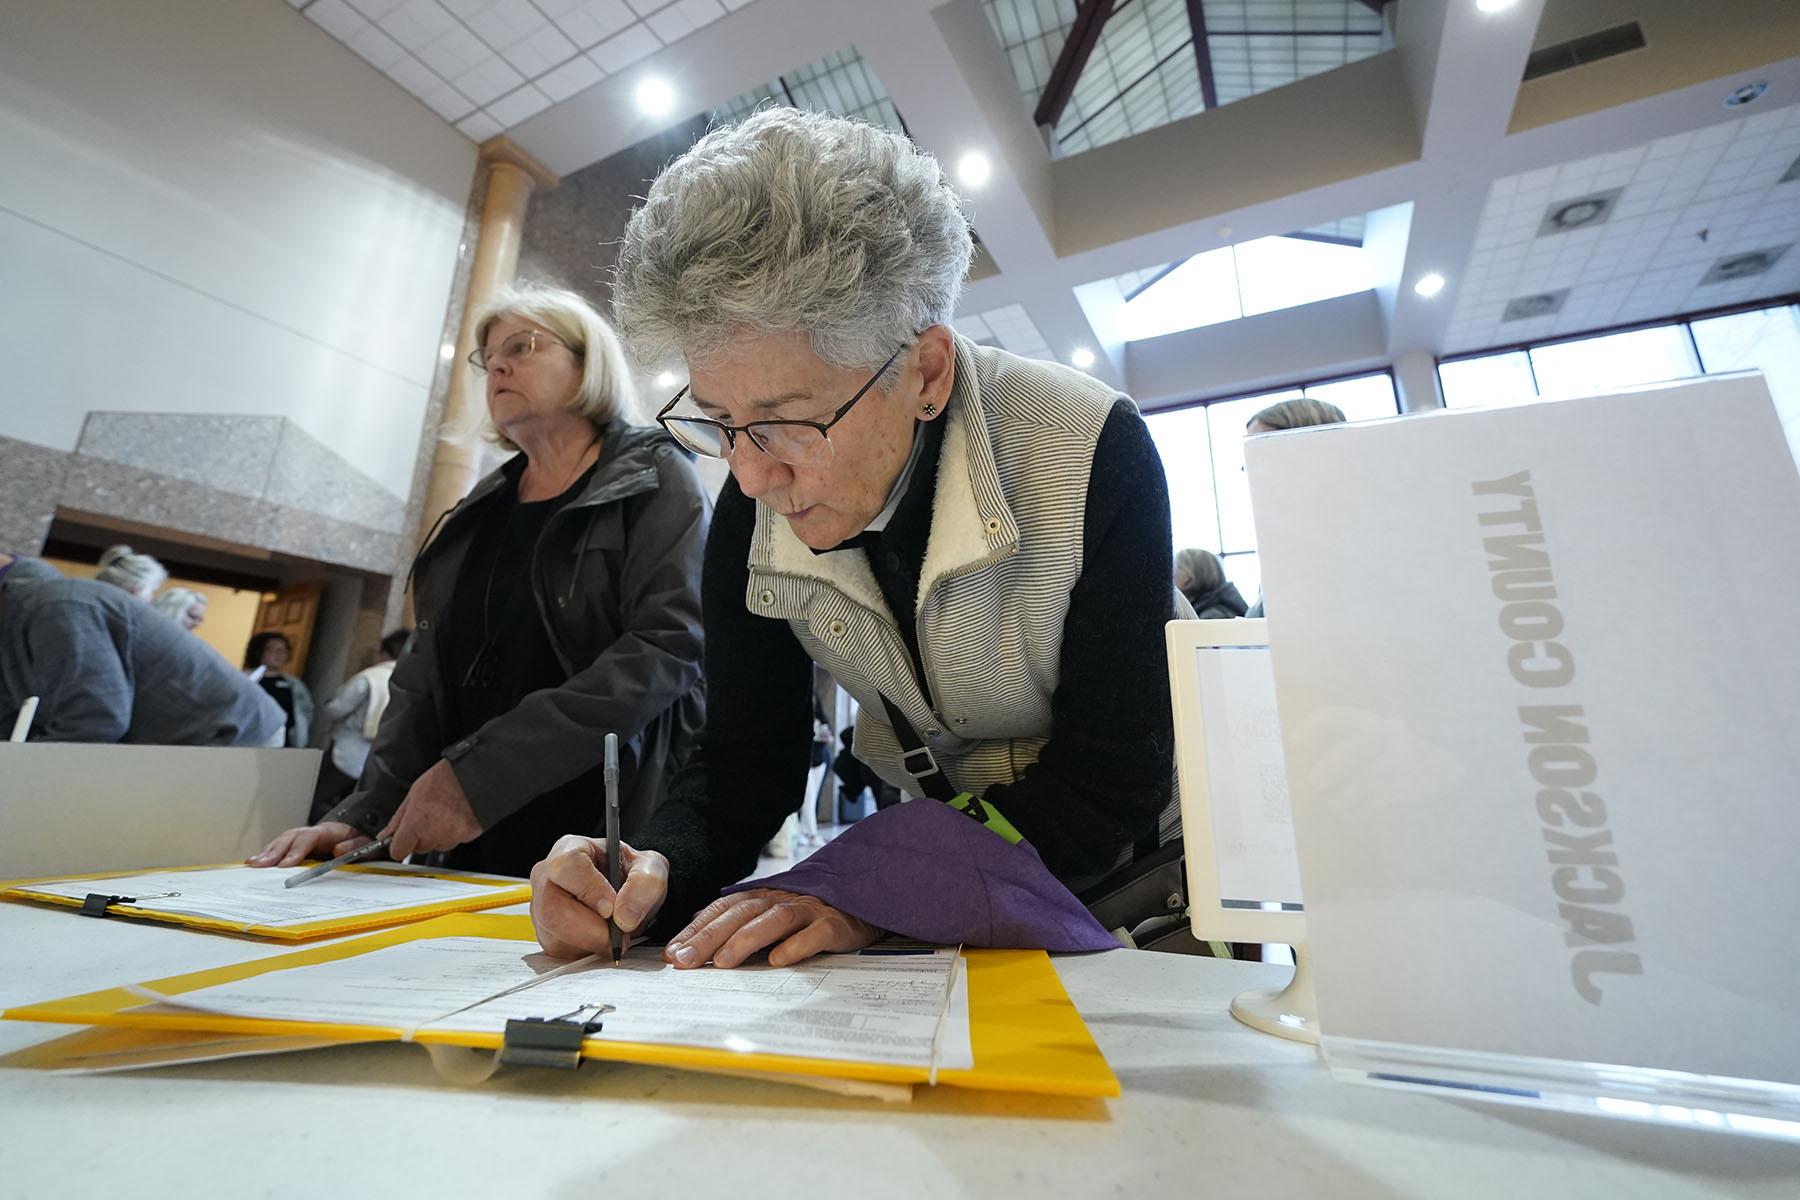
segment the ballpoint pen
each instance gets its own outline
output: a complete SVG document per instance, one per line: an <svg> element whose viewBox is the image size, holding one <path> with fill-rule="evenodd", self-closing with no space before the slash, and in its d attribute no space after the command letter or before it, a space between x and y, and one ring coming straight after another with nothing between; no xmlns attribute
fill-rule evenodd
<svg viewBox="0 0 1800 1200"><path fill-rule="evenodd" d="M387 836L365 844L344 854L288 877L284 882L284 887L291 888L312 881L340 866L365 860L386 851L391 841Z"/></svg>
<svg viewBox="0 0 1800 1200"><path fill-rule="evenodd" d="M618 734L609 732L605 737L603 771L606 795L605 826L606 835L607 879L613 893L615 909L613 916L609 918L609 940L614 965L618 967L622 958L624 937L616 916L617 897L621 883Z"/></svg>

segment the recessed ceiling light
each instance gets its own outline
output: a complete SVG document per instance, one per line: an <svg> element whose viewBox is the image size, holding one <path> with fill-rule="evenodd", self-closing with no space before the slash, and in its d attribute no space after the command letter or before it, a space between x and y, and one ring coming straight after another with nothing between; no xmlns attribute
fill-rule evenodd
<svg viewBox="0 0 1800 1200"><path fill-rule="evenodd" d="M1502 323L1554 315L1561 310L1568 297L1570 288L1563 288L1555 291L1516 297L1506 304L1501 319Z"/></svg>
<svg viewBox="0 0 1800 1200"><path fill-rule="evenodd" d="M1762 96L1768 90L1768 81L1756 81L1738 88L1728 95L1724 102L1725 107L1734 108L1749 104Z"/></svg>
<svg viewBox="0 0 1800 1200"><path fill-rule="evenodd" d="M440 349L440 357L445 360L451 359L454 355L455 351L455 347L453 343L443 343Z"/></svg>
<svg viewBox="0 0 1800 1200"><path fill-rule="evenodd" d="M675 386L678 381L678 376L672 371L664 371L659 374L656 379L656 383L659 387L666 388Z"/></svg>
<svg viewBox="0 0 1800 1200"><path fill-rule="evenodd" d="M985 154L973 151L963 155L957 165L957 172L962 184L972 188L978 188L987 182L991 173L991 163Z"/></svg>
<svg viewBox="0 0 1800 1200"><path fill-rule="evenodd" d="M1092 366L1095 360L1093 352L1086 348L1078 348L1071 355L1070 361L1076 368L1084 370Z"/></svg>
<svg viewBox="0 0 1800 1200"><path fill-rule="evenodd" d="M1480 11L1488 13L1499 13L1512 7L1517 0L1477 0L1477 6Z"/></svg>
<svg viewBox="0 0 1800 1200"><path fill-rule="evenodd" d="M1717 260L1700 280L1701 286L1729 282L1764 274L1771 270L1794 244L1790 243L1756 250L1728 255Z"/></svg>
<svg viewBox="0 0 1800 1200"><path fill-rule="evenodd" d="M641 108L650 115L659 116L668 112L673 105L674 95L672 88L667 82L659 78L649 78L639 85L636 92L636 98Z"/></svg>
<svg viewBox="0 0 1800 1200"><path fill-rule="evenodd" d="M1416 281L1414 285L1415 292L1422 297L1429 298L1438 294L1444 287L1446 282L1444 277L1440 274L1434 272L1425 275Z"/></svg>
<svg viewBox="0 0 1800 1200"><path fill-rule="evenodd" d="M1624 188L1614 188L1605 191L1556 201L1548 205L1538 230L1538 236L1554 235L1603 223L1609 219Z"/></svg>

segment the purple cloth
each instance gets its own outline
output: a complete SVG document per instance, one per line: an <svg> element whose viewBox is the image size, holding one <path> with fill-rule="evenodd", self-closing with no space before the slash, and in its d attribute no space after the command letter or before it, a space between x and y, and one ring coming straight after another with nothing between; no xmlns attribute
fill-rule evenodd
<svg viewBox="0 0 1800 1200"><path fill-rule="evenodd" d="M850 915L897 934L934 943L1060 951L1117 949L1119 944L1047 869L1030 843L1011 844L976 821L936 801L921 799L896 805L860 820L791 870L727 887L724 895L763 887L816 897Z"/></svg>

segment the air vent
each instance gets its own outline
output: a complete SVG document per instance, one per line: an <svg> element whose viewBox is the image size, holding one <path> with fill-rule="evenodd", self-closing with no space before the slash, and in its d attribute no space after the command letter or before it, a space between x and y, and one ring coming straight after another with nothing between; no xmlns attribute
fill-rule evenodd
<svg viewBox="0 0 1800 1200"><path fill-rule="evenodd" d="M1507 303L1501 319L1503 323L1551 315L1560 311L1568 297L1570 289L1564 288L1554 291L1514 298Z"/></svg>
<svg viewBox="0 0 1800 1200"><path fill-rule="evenodd" d="M1554 201L1546 209L1538 231L1540 237L1568 232L1601 224L1609 219L1624 188L1614 188L1606 191Z"/></svg>
<svg viewBox="0 0 1800 1200"><path fill-rule="evenodd" d="M1637 22L1631 22L1534 51L1528 59L1523 79L1527 81L1642 48L1647 44Z"/></svg>
<svg viewBox="0 0 1800 1200"><path fill-rule="evenodd" d="M1715 262L1699 282L1701 286L1734 281L1766 273L1780 260L1791 247L1792 243L1725 256Z"/></svg>

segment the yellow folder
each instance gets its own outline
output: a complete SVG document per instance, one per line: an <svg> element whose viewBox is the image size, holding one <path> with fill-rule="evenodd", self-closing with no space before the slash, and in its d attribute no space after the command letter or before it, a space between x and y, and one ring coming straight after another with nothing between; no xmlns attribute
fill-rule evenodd
<svg viewBox="0 0 1800 1200"><path fill-rule="evenodd" d="M126 916L171 923L194 929L244 934L269 939L295 941L342 935L408 923L453 913L474 911L530 901L530 883L506 877L454 871L430 871L377 864L343 866L339 871L404 878L450 880L479 887L482 891L459 898L439 897L416 905L316 920L274 924L248 924L223 918L167 911L157 907L154 896L132 903L106 904L105 916ZM42 885L84 880L109 881L153 872L114 872L17 881L0 886L0 899L45 903L81 909L84 901L44 891ZM210 864L192 867L158 869L155 874L213 870L242 864Z"/></svg>
<svg viewBox="0 0 1800 1200"><path fill-rule="evenodd" d="M956 1087L1076 1097L1117 1097L1119 1086L1043 951L965 949L963 953L968 976L973 1069L938 1069L935 1082ZM398 1027L249 1018L166 1008L144 1012L145 992L172 997L196 989L251 978L269 972L346 958L410 941L449 937L489 937L535 943L529 918L522 915L466 914L435 918L340 943L141 984L142 991L121 987L6 1010L1 1016L12 1019L153 1029L318 1038L338 1042L395 1041L404 1036ZM931 1082L932 1070L923 1067L587 1038L581 1046L582 1057L707 1070L744 1071L905 1084ZM420 1030L413 1041L498 1050L500 1034Z"/></svg>

